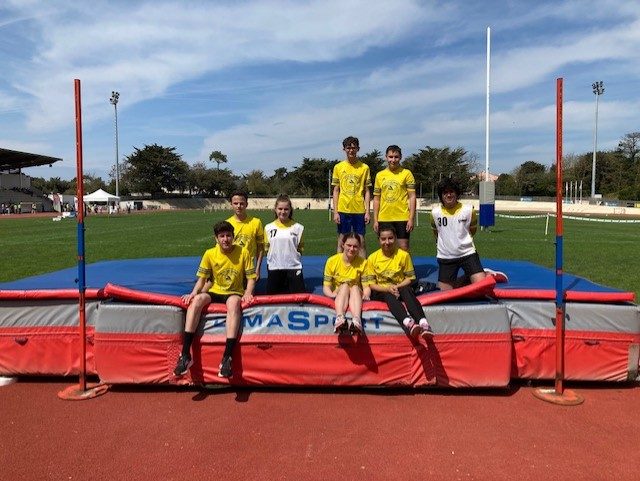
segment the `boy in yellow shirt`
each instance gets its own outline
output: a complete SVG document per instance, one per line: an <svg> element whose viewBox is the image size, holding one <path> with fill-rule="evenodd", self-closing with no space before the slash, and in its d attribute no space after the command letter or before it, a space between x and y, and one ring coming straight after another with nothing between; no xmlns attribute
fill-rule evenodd
<svg viewBox="0 0 640 481"><path fill-rule="evenodd" d="M263 225L260 219L248 215L246 211L248 203L248 197L247 193L238 191L233 193L229 198L234 214L226 220L234 227L234 244L239 245L247 249L255 262L256 276L256 283L260 278L260 273L262 261L264 253L264 230Z"/></svg>
<svg viewBox="0 0 640 481"><path fill-rule="evenodd" d="M232 225L225 220L214 225L214 234L217 245L204 253L197 272L197 280L191 293L182 296L183 302L188 306L187 310L182 351L174 371L176 378L185 375L193 363L190 350L202 312L211 303L225 303L227 309L225 350L219 368L218 376L228 378L232 376L232 353L236 343L242 317L242 302L252 303L256 276L253 259L247 250L240 246L234 244L234 230ZM246 290L244 286L246 280Z"/></svg>
<svg viewBox="0 0 640 481"><path fill-rule="evenodd" d="M402 154L400 146L390 145L386 151L387 168L377 173L374 184L373 215L373 229L377 233L381 226L393 226L396 231L398 244L401 249L409 251L410 234L414 227L416 204L415 179L412 172L400 165Z"/></svg>
<svg viewBox="0 0 640 481"><path fill-rule="evenodd" d="M359 149L359 140L355 137L350 136L343 140L343 149L346 153L347 159L340 162L334 166L331 184L333 188L333 219L337 226L337 253L342 252L342 236L350 232L355 232L360 237L361 243L360 256L367 257L364 242L365 226L370 220L370 195L371 179L369 166L360 161L357 156Z"/></svg>

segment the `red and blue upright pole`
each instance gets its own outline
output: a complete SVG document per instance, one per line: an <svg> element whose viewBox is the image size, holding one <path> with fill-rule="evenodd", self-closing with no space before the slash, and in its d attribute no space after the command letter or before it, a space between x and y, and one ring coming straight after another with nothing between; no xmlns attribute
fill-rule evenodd
<svg viewBox="0 0 640 481"><path fill-rule="evenodd" d="M81 107L81 87L79 78L74 80L76 130L77 186L76 192L77 198L77 250L78 272L79 310L79 320L81 336L81 356L80 377L79 382L81 390L86 391L86 314L85 303L86 281L85 275L86 271L85 266L85 247L84 236L85 232L84 221L84 204L83 197L84 193L83 182L83 159L82 136Z"/></svg>
<svg viewBox="0 0 640 481"><path fill-rule="evenodd" d="M83 163L82 132L81 99L81 85L79 79L74 79L76 142L76 164L77 228L78 293L80 357L79 380L78 386L71 386L58 393L58 397L67 400L80 400L93 398L106 392L109 387L101 383L87 385L86 374L86 300L85 240L84 212Z"/></svg>
<svg viewBox="0 0 640 481"><path fill-rule="evenodd" d="M539 398L552 403L562 405L575 405L580 404L585 400L573 391L564 389L565 363L565 300L563 281L563 179L562 166L563 144L563 79L559 77L556 81L556 228L555 251L555 316L556 338L556 369L554 389L541 388L534 390L534 395Z"/></svg>
<svg viewBox="0 0 640 481"><path fill-rule="evenodd" d="M563 282L563 186L562 164L563 144L563 79L559 77L556 81L557 104L556 127L556 226L555 253L555 289L556 293L555 304L556 336L556 367L555 388L557 394L562 395L564 388L564 326L565 312Z"/></svg>

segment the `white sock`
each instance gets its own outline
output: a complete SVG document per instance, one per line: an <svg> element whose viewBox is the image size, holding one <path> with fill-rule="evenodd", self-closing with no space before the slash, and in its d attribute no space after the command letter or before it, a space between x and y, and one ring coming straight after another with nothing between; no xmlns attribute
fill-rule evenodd
<svg viewBox="0 0 640 481"><path fill-rule="evenodd" d="M405 327L409 328L415 323L413 319L409 317L406 317L402 322Z"/></svg>
<svg viewBox="0 0 640 481"><path fill-rule="evenodd" d="M419 321L419 325L424 328L428 327L429 325L428 320L427 322L426 318L421 318Z"/></svg>

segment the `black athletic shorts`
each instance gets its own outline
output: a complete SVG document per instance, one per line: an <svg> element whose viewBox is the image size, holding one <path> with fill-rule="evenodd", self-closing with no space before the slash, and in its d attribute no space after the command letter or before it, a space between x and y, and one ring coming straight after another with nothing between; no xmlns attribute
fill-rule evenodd
<svg viewBox="0 0 640 481"><path fill-rule="evenodd" d="M406 229L407 221L378 221L378 231L379 233L383 226L387 228L391 226L395 229L397 239L405 239L410 240L410 233Z"/></svg>
<svg viewBox="0 0 640 481"><path fill-rule="evenodd" d="M236 294L230 294L226 295L214 293L212 292L208 292L210 298L212 303L217 303L226 304L227 299L233 295L238 295Z"/></svg>
<svg viewBox="0 0 640 481"><path fill-rule="evenodd" d="M437 260L439 267L438 281L449 284L453 284L458 277L458 273L459 269L463 269L465 275L469 277L474 274L483 272L483 269L478 253L474 253L463 257L451 259L444 259L438 258Z"/></svg>
<svg viewBox="0 0 640 481"><path fill-rule="evenodd" d="M302 269L268 270L268 273L266 287L266 294L270 295L277 294L284 294L305 293L306 291Z"/></svg>

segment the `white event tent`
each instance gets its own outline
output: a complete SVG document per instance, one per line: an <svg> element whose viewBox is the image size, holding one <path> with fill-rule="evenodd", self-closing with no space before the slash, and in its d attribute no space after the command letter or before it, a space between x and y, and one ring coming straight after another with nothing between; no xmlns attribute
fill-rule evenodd
<svg viewBox="0 0 640 481"><path fill-rule="evenodd" d="M114 202L119 205L120 197L110 194L102 189L98 189L98 190L90 194L84 195L83 199L85 203L109 203Z"/></svg>

